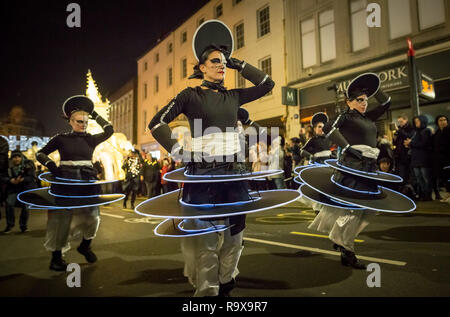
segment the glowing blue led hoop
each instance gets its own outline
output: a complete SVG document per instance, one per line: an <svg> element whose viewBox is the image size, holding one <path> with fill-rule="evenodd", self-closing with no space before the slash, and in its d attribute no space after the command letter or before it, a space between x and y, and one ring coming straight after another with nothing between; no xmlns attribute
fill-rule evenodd
<svg viewBox="0 0 450 317"><path fill-rule="evenodd" d="M272 170L268 171L252 172L250 176L242 178L238 176L241 174L223 175L191 175L187 176L183 173L184 176L191 178L202 178L200 179L170 179L166 177L172 174L179 171L181 169L179 169L166 173L163 177L163 179L169 182L182 183L203 183L208 182L206 183L221 182L242 181L246 180L272 176L281 174L285 171L281 170ZM213 178L219 178L219 177L228 179L224 179L216 180Z"/></svg>
<svg viewBox="0 0 450 317"><path fill-rule="evenodd" d="M209 174L203 175L201 175L187 174L187 170L185 170L183 174L184 176L193 178L197 177L206 178L204 177L210 178L225 177L244 176L248 176L258 172L241 173L237 174L228 174L220 175L216 174L212 175L213 174L207 175Z"/></svg>
<svg viewBox="0 0 450 317"><path fill-rule="evenodd" d="M160 198L161 196L170 194L180 190L179 189L151 198L142 202L136 206L134 212L142 216L159 218L176 219L192 219L213 218L228 217L237 215L253 213L266 210L277 208L286 205L295 201L300 198L298 196L286 202L254 210L236 212L224 214L196 215L198 216L178 216L156 215L148 214L140 212L137 209L139 206L153 200ZM298 194L300 193L296 190L286 189L279 189L275 190L271 190L261 191L258 193L270 192L283 191L287 191L294 192Z"/></svg>
<svg viewBox="0 0 450 317"><path fill-rule="evenodd" d="M381 172L382 171L377 171L377 173L369 173L349 168L342 165L337 162L338 161L334 159L332 160L327 160L325 161L326 165L332 168L355 175L360 177L372 179L380 181L391 182L402 182L403 180L400 176L389 173ZM395 180L386 179L382 179L368 176L366 175L387 175L396 178ZM330 162L332 162L335 161L338 166L337 167L330 164ZM363 176L361 174L367 174Z"/></svg>
<svg viewBox="0 0 450 317"><path fill-rule="evenodd" d="M191 207L200 208L211 208L215 207L232 206L242 205L255 202L261 199L261 197L256 197L253 199L242 201L227 203L218 203L214 204L210 203L200 204L193 204L184 202L182 199L179 199L179 201L182 205Z"/></svg>
<svg viewBox="0 0 450 317"><path fill-rule="evenodd" d="M29 209L72 209L83 208L94 207L113 203L122 200L125 196L125 194L109 194L112 195L117 195L121 196L117 199L105 202L95 204L76 206L49 206L33 204L25 201L21 199L21 195L27 193L44 189L48 189L50 187L43 187L45 188L40 188L28 190L22 192L17 195L17 199L22 203L29 206L33 207Z"/></svg>
<svg viewBox="0 0 450 317"><path fill-rule="evenodd" d="M87 180L71 179L59 177L55 177L55 179L64 181L77 182L95 182L98 180Z"/></svg>
<svg viewBox="0 0 450 317"><path fill-rule="evenodd" d="M377 192L363 191L357 190L346 186L338 183L334 178L335 175L332 175L330 179L332 183L333 183L339 187L344 188L342 189L358 193L372 195L377 195L381 194L381 191L379 190L380 186L377 186L378 190Z"/></svg>
<svg viewBox="0 0 450 317"><path fill-rule="evenodd" d="M300 176L298 176L293 179L295 183L300 184L304 184L303 181L302 183L299 177Z"/></svg>
<svg viewBox="0 0 450 317"><path fill-rule="evenodd" d="M181 221L177 226L179 230L188 233L196 233L206 231L211 231L212 229L217 230L225 228L229 227L226 225L221 225L223 224L217 225L213 225L210 227L202 229L186 229L181 226L185 223L186 219L185 219Z"/></svg>
<svg viewBox="0 0 450 317"><path fill-rule="evenodd" d="M157 236L164 237L168 237L179 238L186 237L203 235L218 232L224 231L228 229L228 227L219 229L217 230L202 231L194 233L188 233L180 235L176 235L162 234L158 233L157 231L161 225L162 226L165 223L169 221L172 221L172 219L167 219L156 226L154 230L154 234Z"/></svg>
<svg viewBox="0 0 450 317"><path fill-rule="evenodd" d="M38 176L38 178L42 181L47 182L45 183L64 185L71 186L88 185L86 186L98 185L107 184L115 182L117 182L120 180L100 181L95 181L97 180L92 181L82 180L66 179L72 181L69 183L57 182L43 178L44 175L52 174L50 173L44 173Z"/></svg>
<svg viewBox="0 0 450 317"><path fill-rule="evenodd" d="M361 205L354 202L345 201L345 200L330 196L330 194L324 192L316 188L310 184L305 182L305 181L300 174L300 179L304 182L310 187L316 191L330 198L331 197L337 201L346 204L354 205L360 207L364 209L368 209L378 211L392 213L407 213L412 211L416 209L416 205L413 200L408 197L408 196L385 187L381 186L380 187L381 190L391 192L401 195L412 203L414 207L411 209L407 211L396 211L380 209L373 208ZM312 168L306 168L308 169L303 169L305 170L310 169Z"/></svg>
<svg viewBox="0 0 450 317"><path fill-rule="evenodd" d="M114 195L116 194L111 194L95 195L77 196L64 195L54 194L49 188L48 192L51 196L63 198L92 198L103 197L107 197L107 195Z"/></svg>
<svg viewBox="0 0 450 317"><path fill-rule="evenodd" d="M304 185L300 186L299 191L300 189L301 194L307 198L308 199L318 204L336 208L348 210L351 209L357 210L361 210L365 209L358 206L351 205L339 202L327 196L327 198L340 205L332 205L322 201L318 201L308 196L304 193L301 190L302 187L307 186L305 183ZM348 207L343 206L339 206L341 205L345 205Z"/></svg>

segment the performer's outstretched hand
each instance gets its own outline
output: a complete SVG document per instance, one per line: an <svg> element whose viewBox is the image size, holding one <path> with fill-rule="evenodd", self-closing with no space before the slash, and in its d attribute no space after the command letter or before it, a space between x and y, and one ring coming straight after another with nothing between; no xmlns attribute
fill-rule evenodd
<svg viewBox="0 0 450 317"><path fill-rule="evenodd" d="M354 157L360 160L363 160L363 156L361 151L358 150L353 148L350 145L350 148L349 146L345 152L348 153Z"/></svg>
<svg viewBox="0 0 450 317"><path fill-rule="evenodd" d="M242 71L243 67L244 61L239 60L235 58L230 57L225 61L227 61L226 66L228 68L234 69L240 71L238 72Z"/></svg>

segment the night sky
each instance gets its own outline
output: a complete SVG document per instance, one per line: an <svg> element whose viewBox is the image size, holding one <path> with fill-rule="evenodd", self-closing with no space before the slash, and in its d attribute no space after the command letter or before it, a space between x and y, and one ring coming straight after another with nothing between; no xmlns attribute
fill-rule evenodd
<svg viewBox="0 0 450 317"><path fill-rule="evenodd" d="M173 30L204 5L209 0L184 0L176 1L146 0L120 0L108 1L104 0L68 1L59 0L47 1L36 0L32 1L1 1L2 33L3 42L1 52L2 69L0 117L5 116L11 106L19 104L25 108L28 116L34 117L43 122L46 129L46 135L50 136L67 129L67 124L60 116L62 103L70 96L85 93L86 85L86 72L90 69L103 97L108 97L136 74L137 70L136 60L154 46L158 40ZM71 13L66 11L67 5L74 2L81 6L81 28L69 28L66 24L67 16Z"/></svg>

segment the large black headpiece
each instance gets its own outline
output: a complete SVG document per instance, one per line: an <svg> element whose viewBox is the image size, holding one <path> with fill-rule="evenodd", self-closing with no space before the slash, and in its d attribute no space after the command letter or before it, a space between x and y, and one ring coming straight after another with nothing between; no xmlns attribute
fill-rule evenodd
<svg viewBox="0 0 450 317"><path fill-rule="evenodd" d="M364 94L369 98L373 96L380 88L380 79L376 74L372 73L365 73L358 76L352 80L348 87L346 91L346 97L349 99L354 99Z"/></svg>
<svg viewBox="0 0 450 317"><path fill-rule="evenodd" d="M80 95L76 95L71 97L66 100L62 106L62 110L65 118L68 119L70 118L71 114L77 111L84 111L90 114L93 112L94 108L94 104L91 99L85 96Z"/></svg>
<svg viewBox="0 0 450 317"><path fill-rule="evenodd" d="M328 121L328 116L323 112L318 112L313 115L311 119L311 124L313 127L320 123L326 124Z"/></svg>
<svg viewBox="0 0 450 317"><path fill-rule="evenodd" d="M194 55L199 64L201 64L205 62L208 56L212 51L217 50L221 51L227 60L230 57L234 49L234 43L231 30L220 20L207 20L198 27L193 36L192 45ZM195 78L203 78L202 73L196 68L194 68L194 74L189 77L190 79Z"/></svg>

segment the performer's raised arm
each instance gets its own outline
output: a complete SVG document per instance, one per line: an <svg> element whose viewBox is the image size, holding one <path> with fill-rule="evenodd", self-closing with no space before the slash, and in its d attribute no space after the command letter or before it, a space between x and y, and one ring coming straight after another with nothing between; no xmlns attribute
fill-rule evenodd
<svg viewBox="0 0 450 317"><path fill-rule="evenodd" d="M269 76L269 75L249 64L244 61L239 60L235 58L228 58L226 66L229 68L234 69L241 73L243 77L251 82L256 86L248 88L237 89L239 93L239 101L241 105L255 100L265 95L272 90L275 84L273 80Z"/></svg>
<svg viewBox="0 0 450 317"><path fill-rule="evenodd" d="M92 136L96 145L97 145L105 141L113 135L114 131L113 126L96 112L94 110L91 114L92 119L93 119L101 126L104 131L104 132L97 134L96 134Z"/></svg>

